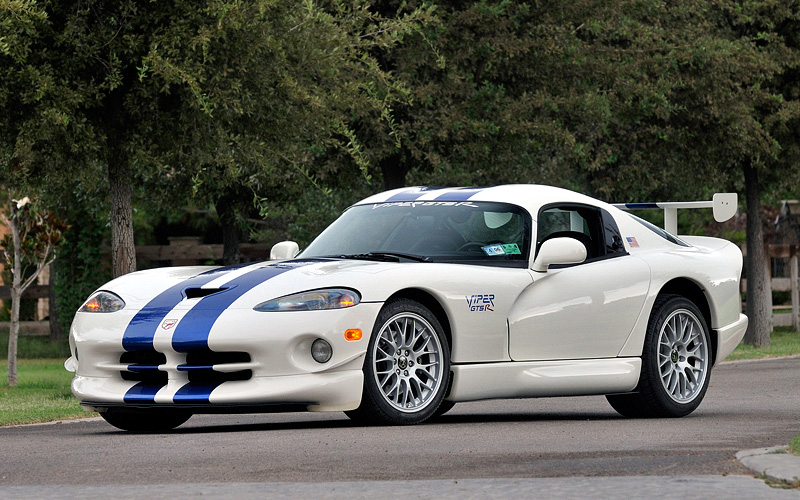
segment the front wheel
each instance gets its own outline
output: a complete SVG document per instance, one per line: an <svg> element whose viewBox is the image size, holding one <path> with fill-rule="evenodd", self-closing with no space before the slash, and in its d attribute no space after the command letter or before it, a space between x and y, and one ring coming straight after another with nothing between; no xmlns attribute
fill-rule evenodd
<svg viewBox="0 0 800 500"><path fill-rule="evenodd" d="M708 388L711 368L711 347L708 327L702 314L694 303L683 297L675 295L664 295L656 300L648 325L642 356L642 366L639 384L634 393L606 396L609 403L622 415L630 417L680 417L690 414L699 406Z"/></svg>
<svg viewBox="0 0 800 500"><path fill-rule="evenodd" d="M117 410L109 410L100 413L100 416L110 424L122 430L145 433L156 433L169 431L179 426L187 421L193 414L182 411Z"/></svg>
<svg viewBox="0 0 800 500"><path fill-rule="evenodd" d="M435 414L442 404L450 372L449 345L438 320L425 306L408 299L398 299L387 303L379 314L370 339L364 366L364 386L361 404L358 409L346 413L352 419L363 423L399 425L421 423Z"/></svg>

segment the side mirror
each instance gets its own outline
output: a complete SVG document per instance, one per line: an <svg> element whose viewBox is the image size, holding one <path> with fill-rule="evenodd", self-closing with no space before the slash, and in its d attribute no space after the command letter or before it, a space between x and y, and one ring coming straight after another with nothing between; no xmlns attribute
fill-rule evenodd
<svg viewBox="0 0 800 500"><path fill-rule="evenodd" d="M532 269L536 272L546 272L549 266L556 264L573 264L583 262L587 256L587 250L583 243L573 238L567 237L558 237L544 242L541 247L534 261Z"/></svg>
<svg viewBox="0 0 800 500"><path fill-rule="evenodd" d="M285 260L294 258L299 252L299 247L297 243L293 241L283 241L278 243L277 243L271 248L270 255L270 260Z"/></svg>

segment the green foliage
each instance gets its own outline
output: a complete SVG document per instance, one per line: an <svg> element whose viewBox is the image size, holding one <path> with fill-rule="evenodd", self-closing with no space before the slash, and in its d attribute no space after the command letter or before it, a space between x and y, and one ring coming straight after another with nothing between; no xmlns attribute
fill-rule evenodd
<svg viewBox="0 0 800 500"><path fill-rule="evenodd" d="M24 61L29 51L29 36L36 31L36 24L46 20L46 13L39 8L35 0L0 0L0 53L17 61Z"/></svg>
<svg viewBox="0 0 800 500"><path fill-rule="evenodd" d="M0 53L0 114L0 160L10 168L0 174L0 183L44 182L51 196L65 206L78 194L96 192L95 206L106 207L106 176L134 186L134 198L170 208L195 196L197 205L217 205L223 224L242 226L255 198L272 207L293 202L304 190L315 187L325 194L324 177L351 165L319 161L319 151L337 151L351 160L355 170L368 179L369 159L352 127L356 117L369 117L384 125L393 142L397 142L392 106L409 99L409 91L373 55L374 50L391 48L413 33L431 16L431 8L397 8L390 17L379 14L365 1L275 1L237 2L214 0L199 2L183 0L167 4L127 1L46 2L39 11L33 3L5 0L2 26L24 43L24 49ZM122 204L111 213L114 224L128 217L124 195L113 189L112 198ZM34 10L24 23L10 20L23 5Z"/></svg>
<svg viewBox="0 0 800 500"><path fill-rule="evenodd" d="M54 267L54 277L52 281L59 322L63 332L68 332L75 313L92 292L111 279L111 268L106 254L108 247L103 244L109 240L109 231L107 226L99 217L84 213L77 212L72 215L77 222L64 234L65 241Z"/></svg>
<svg viewBox="0 0 800 500"><path fill-rule="evenodd" d="M798 178L796 165L798 134L797 71L799 58L796 2L750 2L683 0L677 2L580 0L558 5L473 0L468 2L436 2L438 22L427 24L416 34L380 56L410 91L414 99L397 107L394 114L400 146L373 132L382 128L365 119L358 131L375 165L379 166L386 187L408 184L461 185L490 185L505 182L546 182L584 191L608 200L707 199L713 191L742 188L741 164L751 162L785 187ZM397 2L381 1L378 8L390 13Z"/></svg>
<svg viewBox="0 0 800 500"><path fill-rule="evenodd" d="M3 222L8 225L11 232L5 235L0 241L0 249L2 249L5 264L8 269L15 269L15 260L19 257L21 273L19 278L24 290L34 277L30 273L31 267L40 270L55 258L56 252L62 242L62 234L68 227L62 220L43 208L38 200L31 200L26 196L19 199L11 199L9 204L0 215ZM19 248L15 248L13 235L15 231L19 239Z"/></svg>

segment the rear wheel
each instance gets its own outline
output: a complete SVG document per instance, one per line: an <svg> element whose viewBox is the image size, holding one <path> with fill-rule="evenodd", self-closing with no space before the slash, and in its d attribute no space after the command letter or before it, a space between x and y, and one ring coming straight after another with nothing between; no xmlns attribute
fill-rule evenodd
<svg viewBox="0 0 800 500"><path fill-rule="evenodd" d="M437 413L443 402L449 375L449 346L440 324L431 311L417 302L407 299L398 299L387 303L379 314L370 339L364 366L364 386L361 404L358 409L346 413L351 418L362 423L399 425L421 423Z"/></svg>
<svg viewBox="0 0 800 500"><path fill-rule="evenodd" d="M667 295L657 298L649 322L643 350L640 380L635 393L606 396L609 402L620 414L630 417L681 417L689 414L699 406L708 388L711 366L711 347L708 327L703 316L695 304L683 297L675 295Z"/></svg>
<svg viewBox="0 0 800 500"><path fill-rule="evenodd" d="M181 411L161 411L139 410L108 410L99 414L110 424L120 429L135 432L151 432L153 433L164 432L174 429L187 421L193 414Z"/></svg>

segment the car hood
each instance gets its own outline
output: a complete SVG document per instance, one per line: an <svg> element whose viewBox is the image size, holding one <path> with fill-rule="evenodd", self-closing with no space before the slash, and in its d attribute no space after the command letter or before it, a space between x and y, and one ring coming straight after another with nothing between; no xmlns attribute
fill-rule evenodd
<svg viewBox="0 0 800 500"><path fill-rule="evenodd" d="M163 307L174 307L185 301L194 308L240 308L251 309L260 302L298 292L329 287L342 287L354 289L362 293L362 301L383 301L383 297L365 295L364 285L377 280L368 276L411 266L432 266L427 263L400 263L327 259L299 259L279 262L267 262L224 267L194 266L188 267L160 268L132 273L118 278L101 287L120 296L126 303L126 308L137 309L163 302Z"/></svg>

